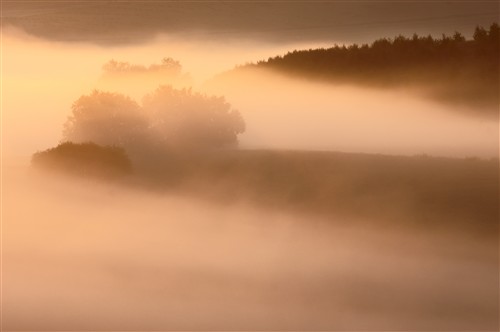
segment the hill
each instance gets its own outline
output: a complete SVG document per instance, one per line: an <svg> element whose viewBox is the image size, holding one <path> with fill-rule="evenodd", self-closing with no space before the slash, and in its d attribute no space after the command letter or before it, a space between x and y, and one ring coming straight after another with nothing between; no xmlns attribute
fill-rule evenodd
<svg viewBox="0 0 500 332"><path fill-rule="evenodd" d="M422 37L415 34L410 38L399 35L393 39L379 39L370 44L342 46L336 45L330 48L325 48L293 51L281 56L272 57L267 60L239 67L225 75L258 68L270 70L296 77L331 83L347 83L386 88L407 88L416 90L426 96L446 103L460 104L479 109L483 112L497 117L499 101L499 49L500 41L499 26L495 22L488 30L481 27L476 27L472 40L467 40L458 32L451 36L443 35L440 39L429 36Z"/></svg>

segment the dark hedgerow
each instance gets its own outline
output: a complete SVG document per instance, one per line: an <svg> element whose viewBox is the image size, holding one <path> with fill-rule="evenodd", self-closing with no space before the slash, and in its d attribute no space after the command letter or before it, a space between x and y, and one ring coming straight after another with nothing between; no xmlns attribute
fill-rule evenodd
<svg viewBox="0 0 500 332"><path fill-rule="evenodd" d="M38 168L67 172L73 175L110 178L125 175L132 172L132 166L130 161L123 148L112 146L101 146L94 143L78 143L66 142L60 144L56 147L35 153L32 157L32 165Z"/></svg>

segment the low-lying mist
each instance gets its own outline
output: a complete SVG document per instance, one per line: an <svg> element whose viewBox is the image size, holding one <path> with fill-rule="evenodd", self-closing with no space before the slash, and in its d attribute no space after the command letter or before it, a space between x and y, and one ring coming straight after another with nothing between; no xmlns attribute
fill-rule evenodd
<svg viewBox="0 0 500 332"><path fill-rule="evenodd" d="M3 88L4 154L22 160L35 151L55 145L61 138L61 131L74 101L96 88L104 91L119 92L130 96L140 103L144 95L151 92L160 84L170 84L180 87L193 86L195 91L224 96L229 103L241 113L247 125L246 131L240 138L241 148L258 148L331 150L391 154L423 154L460 157L475 156L488 158L498 156L498 127L496 119L477 117L461 111L458 106L452 106L427 100L403 89L381 90L345 85L318 84L289 78L265 71L256 71L233 76L229 79L211 77L238 64L257 60L273 54L280 54L278 47L267 44L231 44L223 46L215 40L206 40L199 43L169 39L160 39L150 44L135 46L118 46L105 48L83 44L50 43L7 29L4 38L5 51L4 58ZM143 72L138 74L110 75L102 68L112 60L146 68L159 64L164 57L172 57L182 64L181 80L163 79L155 73ZM281 45L281 49L307 48L307 45Z"/></svg>
<svg viewBox="0 0 500 332"><path fill-rule="evenodd" d="M231 69L238 64L257 60L272 54L285 52L288 48L299 48L323 45L306 43L278 45L248 41L227 43L216 39L205 38L201 40L183 40L171 37L161 36L148 43L136 45L105 47L82 43L51 42L33 37L11 27L6 27L2 30L3 36L3 100L3 153L11 158L19 158L23 161L35 151L55 145L61 138L60 134L73 102L94 89L123 93L130 96L139 102L145 94L150 93L160 84L191 85L196 89L201 83L222 71ZM162 80L156 75L130 75L126 78L107 75L103 67L112 60L148 67L160 63L167 56L180 61L182 66L182 75L187 79L180 82L174 82L169 78Z"/></svg>
<svg viewBox="0 0 500 332"><path fill-rule="evenodd" d="M247 123L247 131L241 138L241 147L316 150L328 150L405 155L423 154L461 157L465 156L494 157L498 156L498 119L472 115L455 106L447 105L423 98L404 88L394 89L372 89L346 84L323 84L289 78L271 71L255 69L220 77L208 82L205 87L212 93L224 94L229 101L239 109Z"/></svg>
<svg viewBox="0 0 500 332"><path fill-rule="evenodd" d="M190 196L167 193L162 194L84 180L69 179L11 167L4 169L3 252L3 327L7 330L306 330L457 330L461 329L494 330L498 323L498 241L470 237L450 227L447 232L434 232L397 227L381 228L375 224L361 226L338 217L320 218L311 215L255 206L244 202L229 205L209 203Z"/></svg>
<svg viewBox="0 0 500 332"><path fill-rule="evenodd" d="M236 66L292 50L324 46L326 39L295 38L290 31L274 34L272 39L211 36L218 23L211 18L204 23L210 30L197 31L200 22L178 22L183 35L161 35L171 30L154 3L139 13L131 3L105 5L120 11L99 11L101 5L10 5L7 22L2 26L2 328L6 330L498 330L498 117L484 117L469 106L441 103L401 86L389 89L368 88L352 84L326 84L299 79L266 70L229 71ZM220 13L266 12L264 20L270 28L281 29L290 20L283 15L274 26L275 17L261 5L228 6L217 15L225 17L222 27L236 24L249 33L266 33L254 28L254 23ZM136 35L122 36L136 25L121 26L129 16L87 27L86 20L133 14L136 23L147 23ZM178 8L186 17L195 17L217 9L207 2L201 11L192 13ZM103 23L115 28L102 35L98 28ZM14 26L56 42L32 37ZM270 41L284 35L291 37L272 45ZM306 23L315 17L314 10L304 17ZM178 4L157 5L163 11ZM301 4L287 14L301 13ZM323 20L332 20L326 11Z"/></svg>

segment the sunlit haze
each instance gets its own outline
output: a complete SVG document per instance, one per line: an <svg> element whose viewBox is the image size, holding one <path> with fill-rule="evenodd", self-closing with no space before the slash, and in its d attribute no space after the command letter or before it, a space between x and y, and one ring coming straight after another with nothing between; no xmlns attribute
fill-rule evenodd
<svg viewBox="0 0 500 332"><path fill-rule="evenodd" d="M497 331L499 327L499 90L500 31L498 2L358 1L21 1L1 1L1 263L0 330L11 331L248 331L252 330L335 331Z"/></svg>

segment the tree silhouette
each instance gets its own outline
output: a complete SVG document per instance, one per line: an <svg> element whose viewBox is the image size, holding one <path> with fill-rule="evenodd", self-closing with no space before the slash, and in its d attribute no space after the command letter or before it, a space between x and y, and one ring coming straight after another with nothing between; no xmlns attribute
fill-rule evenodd
<svg viewBox="0 0 500 332"><path fill-rule="evenodd" d="M147 133L148 122L139 105L134 101L128 97L116 93L102 92L95 89L91 94L82 96L72 104L72 113L65 123L63 133L63 141L82 142L93 142L102 145L113 145L126 148L142 143Z"/></svg>
<svg viewBox="0 0 500 332"><path fill-rule="evenodd" d="M128 157L123 149L118 147L100 146L93 143L85 143L77 144L69 142L65 142L56 147L35 153L32 157L32 165L39 168L51 170L61 171L80 176L97 176L110 178L132 173L132 165Z"/></svg>
<svg viewBox="0 0 500 332"><path fill-rule="evenodd" d="M174 58L166 57L162 59L160 64L153 64L148 67L141 65L130 64L129 62L119 62L115 60L111 60L103 66L103 71L107 74L137 74L154 73L158 73L163 74L167 76L174 77L180 76L182 73L182 66L179 61L172 59Z"/></svg>
<svg viewBox="0 0 500 332"><path fill-rule="evenodd" d="M237 135L245 131L245 124L240 114L227 103L223 97L209 96L194 92L190 89L177 90L169 86L160 86L155 92L144 97L143 108L130 98L120 94L94 90L91 94L80 97L72 106L72 113L64 125L63 140L79 143L84 142L93 142L101 145L122 147L133 153L146 150L165 149L192 149L215 148L237 145Z"/></svg>
<svg viewBox="0 0 500 332"><path fill-rule="evenodd" d="M483 105L497 112L498 108L500 57L499 48L500 42L498 23L493 23L488 30L477 26L471 40L467 40L457 31L452 37L444 35L440 38L414 35L410 38L399 35L392 39L385 38L377 40L370 44L343 46L336 45L330 48L313 49L288 52L283 56L278 56L239 68L239 70L255 67L266 68L292 75L332 82L349 82L380 86L416 86L423 90L427 90L431 96L460 104L466 102L472 105Z"/></svg>
<svg viewBox="0 0 500 332"><path fill-rule="evenodd" d="M143 106L151 121L151 129L157 136L159 140L168 146L180 148L215 148L227 146L234 146L237 142L237 135L244 132L245 124L239 112L231 108L230 104L225 101L224 97L208 96L193 92L191 89L176 90L169 86L160 86L157 90L143 99Z"/></svg>
<svg viewBox="0 0 500 332"><path fill-rule="evenodd" d="M488 31L482 27L478 27L480 26L476 27L473 35L474 41L481 42L482 42L488 39Z"/></svg>

